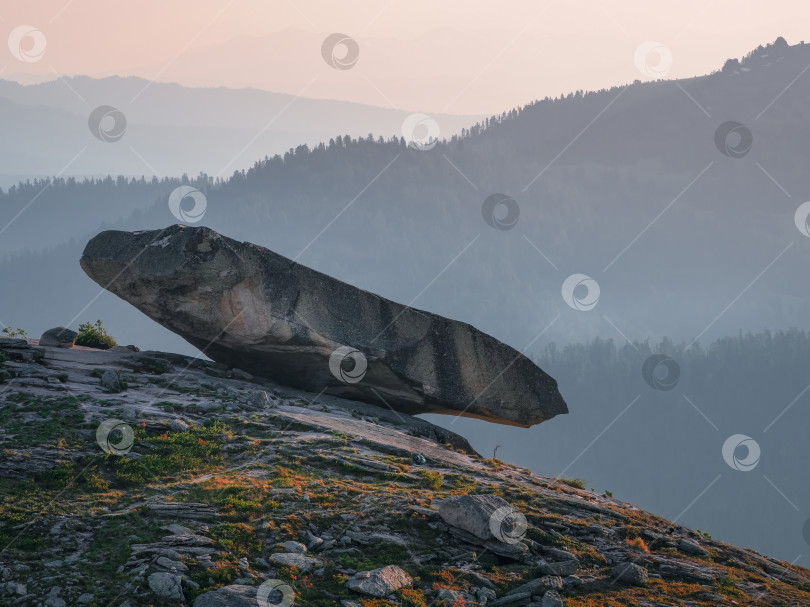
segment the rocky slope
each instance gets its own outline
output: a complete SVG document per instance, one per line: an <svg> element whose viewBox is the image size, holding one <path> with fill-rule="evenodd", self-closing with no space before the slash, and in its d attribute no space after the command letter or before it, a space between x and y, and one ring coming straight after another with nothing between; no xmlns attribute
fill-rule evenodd
<svg viewBox="0 0 810 607"><path fill-rule="evenodd" d="M109 351L41 346L34 342L4 339L0 349L0 605L136 607L143 605L244 606L297 605L358 607L452 605L523 606L810 605L810 572L712 539L652 515L611 497L580 489L575 481L545 478L473 452L464 439L409 416L367 404L283 388L237 369L176 355L119 348Z"/></svg>

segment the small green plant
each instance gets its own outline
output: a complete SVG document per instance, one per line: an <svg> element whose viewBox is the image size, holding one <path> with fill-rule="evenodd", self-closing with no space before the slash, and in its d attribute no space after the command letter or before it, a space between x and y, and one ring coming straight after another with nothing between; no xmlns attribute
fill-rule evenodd
<svg viewBox="0 0 810 607"><path fill-rule="evenodd" d="M564 477L557 480L561 481L560 482L572 487L580 489L585 489L585 480L578 478L572 478Z"/></svg>
<svg viewBox="0 0 810 607"><path fill-rule="evenodd" d="M704 536L705 538L710 539L711 539L712 536L707 532L700 530L702 529L697 529L696 532Z"/></svg>
<svg viewBox="0 0 810 607"><path fill-rule="evenodd" d="M419 476L421 476L425 485L435 490L440 488L443 483L443 477L441 473L437 471L427 470L418 470L417 472Z"/></svg>
<svg viewBox="0 0 810 607"><path fill-rule="evenodd" d="M23 338L27 336L27 332L23 329L17 328L18 329L13 329L9 327L5 327L2 331L7 337L12 338Z"/></svg>
<svg viewBox="0 0 810 607"><path fill-rule="evenodd" d="M613 497L613 493L611 491L607 490L605 490L604 494L608 497Z"/></svg>
<svg viewBox="0 0 810 607"><path fill-rule="evenodd" d="M108 349L118 345L113 337L109 335L102 325L102 320L97 320L95 324L88 322L79 325L79 329L75 344L81 346L102 349Z"/></svg>

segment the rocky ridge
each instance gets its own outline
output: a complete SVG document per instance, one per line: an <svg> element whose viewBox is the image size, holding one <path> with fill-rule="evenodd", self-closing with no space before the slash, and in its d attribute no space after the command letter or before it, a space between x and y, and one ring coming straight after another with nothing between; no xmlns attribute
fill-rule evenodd
<svg viewBox="0 0 810 607"><path fill-rule="evenodd" d="M22 340L0 340L0 604L57 607L77 605L121 607L179 605L198 607L296 605L359 607L453 605L574 607L607 606L809 605L810 572L713 539L650 514L610 496L576 488L575 482L541 477L498 460L481 458L461 437L404 414L360 402L290 389L223 365L167 353L52 347Z"/></svg>

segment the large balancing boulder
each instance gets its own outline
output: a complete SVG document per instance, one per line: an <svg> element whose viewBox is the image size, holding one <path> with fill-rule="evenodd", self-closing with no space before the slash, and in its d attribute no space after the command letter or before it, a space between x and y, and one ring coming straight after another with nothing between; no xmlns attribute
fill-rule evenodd
<svg viewBox="0 0 810 607"><path fill-rule="evenodd" d="M133 232L106 231L93 238L86 246L80 265L93 280L195 346L212 359L291 386L390 407L405 414L438 413L474 417L493 422L527 427L568 411L554 379L513 348L463 322L405 306L330 277L259 246L227 238L208 228L176 225L161 230Z"/></svg>

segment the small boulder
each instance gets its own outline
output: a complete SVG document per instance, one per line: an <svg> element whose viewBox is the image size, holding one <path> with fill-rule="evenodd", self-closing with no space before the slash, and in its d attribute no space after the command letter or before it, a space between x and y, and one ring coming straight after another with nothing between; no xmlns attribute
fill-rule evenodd
<svg viewBox="0 0 810 607"><path fill-rule="evenodd" d="M704 556L708 554L707 550L702 547L697 541L686 538L680 538L677 545L679 551L694 556Z"/></svg>
<svg viewBox="0 0 810 607"><path fill-rule="evenodd" d="M412 584L412 579L406 572L396 565L390 565L370 571L360 572L348 580L347 587L351 590L360 593L382 598L387 596L399 589L405 587L410 587Z"/></svg>
<svg viewBox="0 0 810 607"><path fill-rule="evenodd" d="M611 570L611 576L617 581L632 585L641 586L645 585L648 579L648 573L646 569L636 564L628 562L624 562L614 566Z"/></svg>
<svg viewBox="0 0 810 607"><path fill-rule="evenodd" d="M214 591L210 591L202 594L195 599L192 607L257 607L257 588L245 585L235 584L220 588Z"/></svg>
<svg viewBox="0 0 810 607"><path fill-rule="evenodd" d="M439 589L437 593L436 600L438 605L448 606L463 605L466 607L480 605L475 596L459 591L447 589Z"/></svg>
<svg viewBox="0 0 810 607"><path fill-rule="evenodd" d="M565 607L561 596L556 590L548 590L543 596L541 604L541 607Z"/></svg>
<svg viewBox="0 0 810 607"><path fill-rule="evenodd" d="M64 348L71 348L74 346L78 333L64 327L57 327L45 331L40 338L39 345L44 346L48 346Z"/></svg>
<svg viewBox="0 0 810 607"><path fill-rule="evenodd" d="M439 515L448 525L465 531L484 541L493 539L502 540L493 533L493 526L497 531L500 527L500 521L496 520L501 513L515 511L505 499L492 495L464 495L451 497L443 500L439 507Z"/></svg>
<svg viewBox="0 0 810 607"><path fill-rule="evenodd" d="M101 374L100 383L108 392L115 393L124 391L127 387L127 383L122 378L118 372L108 369Z"/></svg>
<svg viewBox="0 0 810 607"><path fill-rule="evenodd" d="M269 559L276 563L284 565L293 566L303 572L305 572L317 566L321 566L322 564L320 560L315 558L309 557L302 554L294 553L276 553L270 555Z"/></svg>
<svg viewBox="0 0 810 607"><path fill-rule="evenodd" d="M181 587L181 578L177 575L165 572L152 573L148 578L148 584L151 590L157 595L164 598L171 599L183 600L183 595Z"/></svg>
<svg viewBox="0 0 810 607"><path fill-rule="evenodd" d="M512 594L508 594L501 597L492 602L486 604L492 607L522 607L529 604L531 601L531 592L517 592Z"/></svg>
<svg viewBox="0 0 810 607"><path fill-rule="evenodd" d="M307 551L307 547L302 543L294 541L286 541L275 544L276 547L280 547L286 551L284 552L290 553L305 554Z"/></svg>
<svg viewBox="0 0 810 607"><path fill-rule="evenodd" d="M571 559L565 561L544 563L540 566L540 570L544 575L553 576L560 576L564 577L574 575L577 571L579 567L579 562L575 559Z"/></svg>

